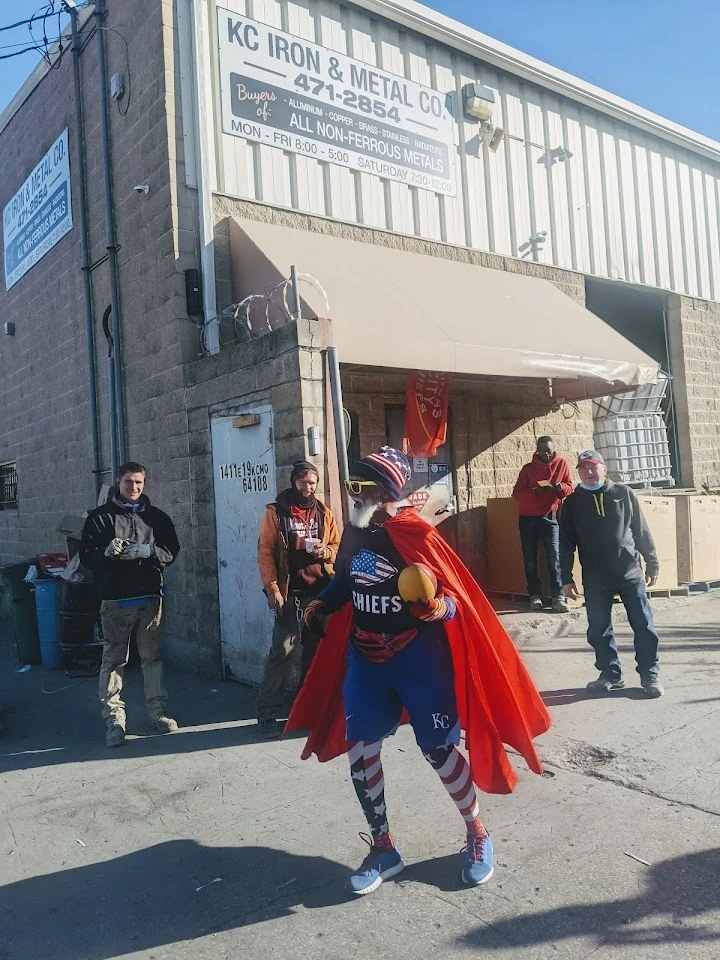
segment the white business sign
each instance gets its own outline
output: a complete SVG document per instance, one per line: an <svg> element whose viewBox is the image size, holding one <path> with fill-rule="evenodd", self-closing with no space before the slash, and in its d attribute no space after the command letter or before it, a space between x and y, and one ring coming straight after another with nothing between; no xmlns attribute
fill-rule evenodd
<svg viewBox="0 0 720 960"><path fill-rule="evenodd" d="M72 229L72 213L68 137L68 129L66 128L5 207L3 213L4 258L6 290L10 288L17 282L64 236Z"/></svg>
<svg viewBox="0 0 720 960"><path fill-rule="evenodd" d="M447 195L456 195L454 168L454 122L448 96L432 89L219 7L218 24L222 125L225 133Z"/></svg>

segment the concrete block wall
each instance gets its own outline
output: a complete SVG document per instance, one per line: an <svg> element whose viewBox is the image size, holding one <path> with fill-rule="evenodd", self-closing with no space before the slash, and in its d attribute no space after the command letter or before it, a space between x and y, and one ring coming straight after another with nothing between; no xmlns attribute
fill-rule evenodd
<svg viewBox="0 0 720 960"><path fill-rule="evenodd" d="M563 411L553 409L545 387L531 382L505 383L497 380L481 382L456 378L451 386L449 438L458 506L458 517L442 522L443 533L458 549L463 559L482 582L485 571L486 504L489 497L509 497L521 467L531 459L538 436L552 435L560 453L571 461L579 451L592 446L592 424L590 403L584 402L574 407L566 406ZM352 370L343 374L343 401L347 409L358 414L360 454L365 456L387 441L385 410L387 405L405 404L406 374L377 374Z"/></svg>
<svg viewBox="0 0 720 960"><path fill-rule="evenodd" d="M188 424L189 504L192 510L192 524L188 537L188 554L192 559L192 569L185 583L182 612L178 611L178 619L172 632L187 639L182 648L173 651L176 660L182 659L183 648L187 651L186 665L205 675L216 676L221 672L218 578L211 437L211 418L215 415L232 415L259 404L272 404L278 490L287 485L292 461L306 455L305 435L306 415L300 372L300 342L306 334L293 323L253 341L226 346L220 354L203 358L185 367L185 385ZM194 663L189 655L194 650Z"/></svg>
<svg viewBox="0 0 720 960"><path fill-rule="evenodd" d="M670 361L678 427L678 439L681 473L681 484L686 487L720 488L720 304L688 297L670 295L668 307L668 334Z"/></svg>
<svg viewBox="0 0 720 960"><path fill-rule="evenodd" d="M182 659L197 658L197 640L184 632L194 568L189 547L192 537L189 451L183 364L199 355L197 324L187 316L183 270L197 264L192 192L177 190L178 174L184 159L177 147L179 121L175 83L176 46L174 5L143 0L109 4L104 34L109 74L124 73L126 95L119 105L110 104L110 130L125 380L127 456L147 464L147 494L174 520L183 549L168 573L165 626L167 638ZM40 82L0 134L3 176L0 180L0 206L4 205L66 125L69 129L74 229L9 291L0 289L0 312L16 324L17 335L0 342L0 460L18 460L19 510L0 512L0 562L65 547L55 528L63 515L94 506L85 328L82 290L77 137L71 59L69 52ZM96 43L93 37L83 51L81 63L91 263L99 262L92 274L97 394L100 413L103 480L109 481L107 350L99 319L110 300L106 240ZM133 191L138 183L150 186L147 195ZM86 37L96 24L92 16L83 30Z"/></svg>

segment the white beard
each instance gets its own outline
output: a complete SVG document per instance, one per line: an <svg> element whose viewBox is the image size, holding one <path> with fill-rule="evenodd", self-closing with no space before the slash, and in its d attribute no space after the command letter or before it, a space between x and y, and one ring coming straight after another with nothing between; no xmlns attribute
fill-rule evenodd
<svg viewBox="0 0 720 960"><path fill-rule="evenodd" d="M349 524L359 529L368 529L373 516L378 511L378 504L371 502L367 503L360 499L352 499L348 513Z"/></svg>

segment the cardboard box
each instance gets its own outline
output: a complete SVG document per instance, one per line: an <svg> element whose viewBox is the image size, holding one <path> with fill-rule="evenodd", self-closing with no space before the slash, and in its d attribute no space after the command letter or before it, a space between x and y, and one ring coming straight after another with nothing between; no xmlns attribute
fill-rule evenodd
<svg viewBox="0 0 720 960"><path fill-rule="evenodd" d="M487 528L488 532L488 588L495 591L527 595L527 591L518 524L518 512L517 503L511 499L496 498L488 500ZM657 588L667 589L678 587L678 542L676 528L676 498L641 496L639 500L655 543L660 565L660 575ZM548 578L542 548L540 552L540 575L547 595ZM581 587L582 575L577 553L573 573L576 586Z"/></svg>
<svg viewBox="0 0 720 960"><path fill-rule="evenodd" d="M88 515L87 510L80 514L66 515L56 529L56 532L63 534L66 538L68 559L72 559L79 549L80 542L85 521Z"/></svg>
<svg viewBox="0 0 720 960"><path fill-rule="evenodd" d="M660 572L656 589L670 589L678 586L678 564L676 518L676 499L663 496L637 496L654 541L660 566Z"/></svg>
<svg viewBox="0 0 720 960"><path fill-rule="evenodd" d="M688 583L720 580L720 496L694 495L674 496L677 510L677 564L680 583Z"/></svg>
<svg viewBox="0 0 720 960"><path fill-rule="evenodd" d="M511 498L490 498L487 503L488 589L500 592L528 596L519 530L519 515L517 502ZM544 595L549 596L547 568L542 547L539 551L539 570L544 589ZM580 588L582 580L579 563L576 555L573 573L576 584Z"/></svg>

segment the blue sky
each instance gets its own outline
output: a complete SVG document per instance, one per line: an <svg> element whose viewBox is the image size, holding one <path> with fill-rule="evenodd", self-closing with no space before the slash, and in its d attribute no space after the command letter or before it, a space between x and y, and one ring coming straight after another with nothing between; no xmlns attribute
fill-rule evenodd
<svg viewBox="0 0 720 960"><path fill-rule="evenodd" d="M572 0L426 0L427 5L521 50L714 139L720 140L720 50L720 2L713 0ZM0 112L7 104L39 59L35 53L0 61ZM8 0L0 4L0 26L26 17L43 7L42 0ZM0 33L0 45L27 41L27 27ZM109 0L109 6L122 0Z"/></svg>

